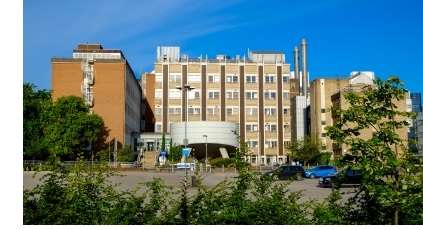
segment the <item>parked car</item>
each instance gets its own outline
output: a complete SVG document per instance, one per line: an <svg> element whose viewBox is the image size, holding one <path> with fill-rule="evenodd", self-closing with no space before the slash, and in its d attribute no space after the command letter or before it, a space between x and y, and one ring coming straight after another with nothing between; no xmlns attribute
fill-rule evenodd
<svg viewBox="0 0 423 230"><path fill-rule="evenodd" d="M291 179L292 178L298 180L302 180L305 176L305 172L302 166L292 165L283 165L265 173L266 175L271 176L272 176L281 180L287 179Z"/></svg>
<svg viewBox="0 0 423 230"><path fill-rule="evenodd" d="M318 185L322 187L334 187L346 184L351 185L357 185L361 183L363 177L361 171L352 169L343 169L345 170L341 170L336 173L332 175L325 176L320 178L319 179Z"/></svg>
<svg viewBox="0 0 423 230"><path fill-rule="evenodd" d="M319 165L305 171L305 176L306 178L310 178L312 179L316 177L321 177L326 176L331 174L335 174L337 171L335 167L334 166L326 165Z"/></svg>

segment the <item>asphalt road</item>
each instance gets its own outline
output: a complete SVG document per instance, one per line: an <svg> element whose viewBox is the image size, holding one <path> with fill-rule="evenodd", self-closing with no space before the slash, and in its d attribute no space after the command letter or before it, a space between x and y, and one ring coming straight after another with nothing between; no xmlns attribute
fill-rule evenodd
<svg viewBox="0 0 423 230"><path fill-rule="evenodd" d="M165 183L176 188L181 188L183 184L183 180L186 174L183 169L180 171L170 172L124 171L119 173L125 176L121 177L113 177L109 178L111 182L120 183L120 184L117 188L121 190L131 190L136 188L141 183L150 181L155 177L159 177L163 179ZM318 178L314 179L304 179L300 181L293 181L288 187L289 190L294 192L302 190L303 197L299 201L304 201L315 198L320 202L331 194L331 188L322 188L318 186ZM215 172L211 173L201 173L200 175L203 179L202 184L207 187L211 188L213 187L226 178L229 180L235 180L235 177L239 174L232 172ZM34 172L23 171L23 187L30 190L40 183L39 179L48 172L38 172L33 179ZM342 187L341 191L346 193L353 192L355 188L349 187ZM188 189L190 195L194 196L197 190L195 186ZM352 195L351 193L343 195L343 200L348 200L346 199ZM146 189L141 189L138 193L142 193ZM282 183L285 181L277 181L274 183ZM189 177L188 183L191 183L191 178Z"/></svg>

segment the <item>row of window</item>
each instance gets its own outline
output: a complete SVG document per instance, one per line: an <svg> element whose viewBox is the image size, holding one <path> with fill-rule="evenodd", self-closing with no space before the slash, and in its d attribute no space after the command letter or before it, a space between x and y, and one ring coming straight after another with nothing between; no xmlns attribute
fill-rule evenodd
<svg viewBox="0 0 423 230"><path fill-rule="evenodd" d="M180 115L182 112L182 108L180 107L169 107L168 111L169 115ZM265 108L263 113L267 116L275 116L277 115L277 111L276 107L272 107L274 108ZM207 114L210 115L216 115L220 114L220 108L218 107L213 107L211 106L207 108ZM245 108L245 113L248 115L253 116L258 115L258 108L254 107L248 107L250 108ZM239 108L237 107L227 107L226 110L226 114L229 115L238 115L239 113ZM191 115L200 115L201 113L201 108L199 107L192 107L188 108L188 114ZM155 114L160 116L163 112L161 107L156 107L155 110ZM290 115L289 114L289 108L285 108L283 110L283 114L286 116Z"/></svg>
<svg viewBox="0 0 423 230"><path fill-rule="evenodd" d="M182 82L182 75L180 74L176 74L173 73L169 74L169 82L178 83ZM188 83L197 83L201 82L201 79L200 74L189 74L188 77ZM219 83L220 81L220 75L218 74L208 74L207 79L208 83ZM238 83L239 81L239 76L237 75L226 75L226 82L229 83ZM246 75L245 78L245 82L248 83L258 83L258 76L256 75ZM264 79L264 83L276 83L277 79L276 75L265 75L263 81ZM156 74L155 77L155 81L158 82L163 82L163 78L162 74ZM282 79L285 84L289 81L289 76L283 76Z"/></svg>
<svg viewBox="0 0 423 230"><path fill-rule="evenodd" d="M180 99L182 94L181 90L175 89L170 89L169 92L169 99ZM235 90L229 90L227 91L226 92L226 98L229 99L239 99L239 92ZM248 99L256 99L258 98L258 94L257 90L249 90L245 92L245 98ZM208 90L208 99L219 99L220 95L220 91L218 90ZM191 91L188 91L188 99L200 99L200 91L196 91L195 90ZM269 91L264 92L264 98L267 99L277 99L276 92L277 91L273 91L269 90ZM155 92L155 98L160 100L163 96L163 90L161 89L156 89ZM290 95L288 91L284 91L286 92L283 92L283 99L289 99L289 95Z"/></svg>

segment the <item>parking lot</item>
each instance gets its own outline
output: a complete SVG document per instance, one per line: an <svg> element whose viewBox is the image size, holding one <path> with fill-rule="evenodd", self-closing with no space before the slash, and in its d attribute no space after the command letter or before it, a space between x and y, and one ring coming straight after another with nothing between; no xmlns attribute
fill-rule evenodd
<svg viewBox="0 0 423 230"><path fill-rule="evenodd" d="M119 190L131 190L137 187L141 183L150 181L155 177L161 177L165 183L176 188L181 188L185 175L186 175L184 170L181 170L173 172L135 171L123 171L119 173L125 176L121 177L110 177L110 182L120 183ZM294 192L302 190L303 197L299 201L304 201L315 198L320 202L331 194L331 188L322 188L318 186L318 178L314 179L304 179L300 181L293 181L288 187L289 190ZM205 187L209 188L213 187L226 178L230 180L235 180L235 177L239 174L232 172L215 172L211 173L207 172L208 173L201 173L202 183ZM33 179L34 172L23 171L23 187L30 190L40 183L39 179L48 172L38 172ZM342 192L350 193L343 196L343 200L345 200L352 195L350 192L354 191L354 187L341 187ZM194 196L197 190L196 186L188 188L189 195ZM139 192L140 194L146 190L142 188ZM188 183L191 183L191 177L189 177ZM274 183L281 183L284 181L277 181ZM195 175L192 172L191 175Z"/></svg>

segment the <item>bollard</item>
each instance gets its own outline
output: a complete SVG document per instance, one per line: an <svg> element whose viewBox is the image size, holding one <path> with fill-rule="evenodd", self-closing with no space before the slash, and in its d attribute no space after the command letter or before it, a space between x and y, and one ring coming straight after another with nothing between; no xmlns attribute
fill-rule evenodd
<svg viewBox="0 0 423 230"><path fill-rule="evenodd" d="M196 182L197 184L196 180L196 176L194 175L192 175L191 178L191 185L192 187L196 187L197 186Z"/></svg>
<svg viewBox="0 0 423 230"><path fill-rule="evenodd" d="M222 166L222 172L224 172L225 171L224 166L223 164Z"/></svg>
<svg viewBox="0 0 423 230"><path fill-rule="evenodd" d="M200 164L200 171L202 174L203 170L203 166L204 165Z"/></svg>

